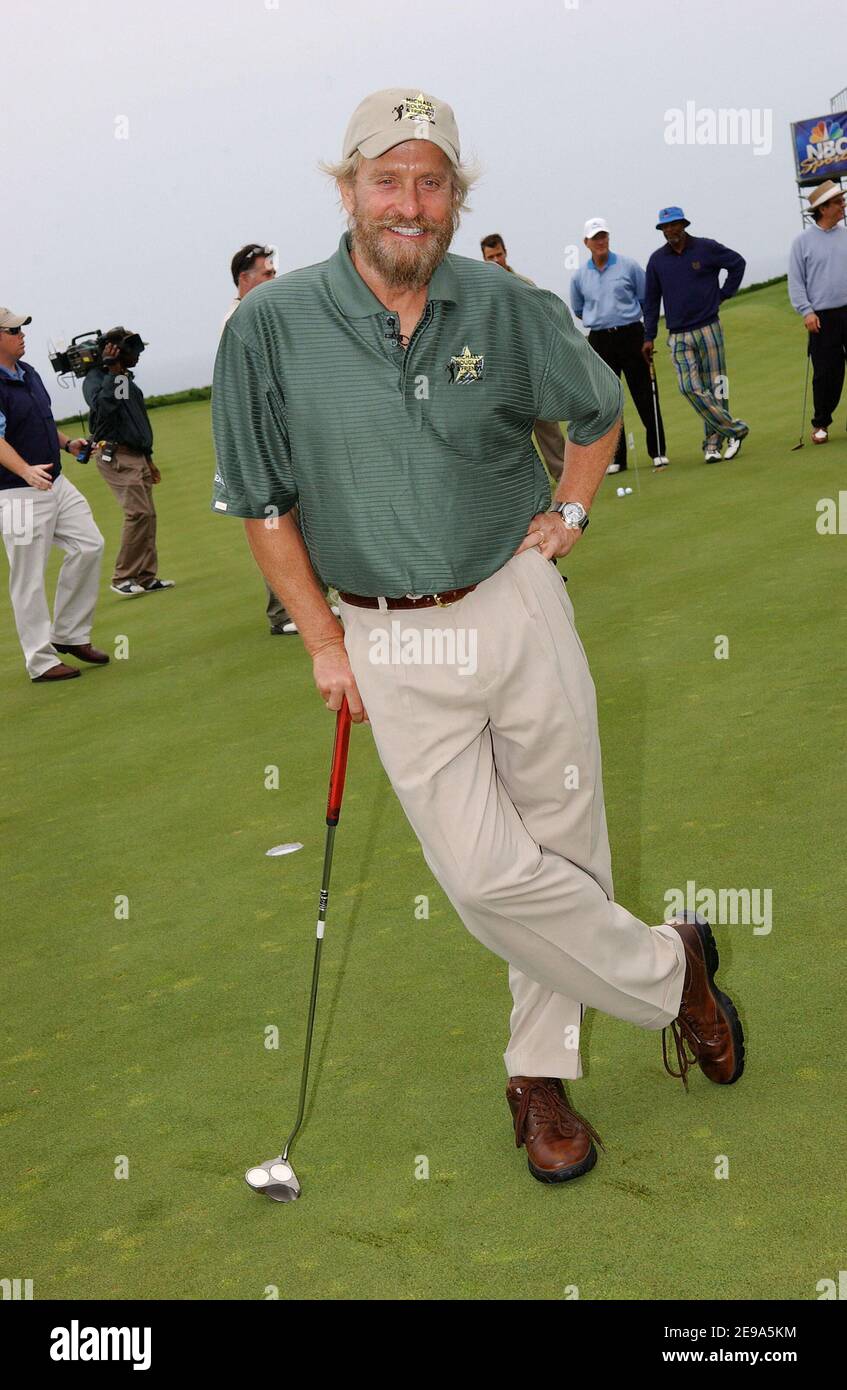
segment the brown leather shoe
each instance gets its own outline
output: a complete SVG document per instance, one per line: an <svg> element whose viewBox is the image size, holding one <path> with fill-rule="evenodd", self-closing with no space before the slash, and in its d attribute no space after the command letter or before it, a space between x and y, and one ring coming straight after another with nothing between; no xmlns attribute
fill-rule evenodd
<svg viewBox="0 0 847 1390"><path fill-rule="evenodd" d="M509 1079L506 1095L514 1121L516 1147L526 1146L529 1172L540 1182L555 1183L567 1181L588 1172L596 1164L597 1154L592 1138L603 1147L598 1134L586 1120L571 1108L560 1079L516 1076Z"/></svg>
<svg viewBox="0 0 847 1390"><path fill-rule="evenodd" d="M745 1055L743 1032L737 1012L730 999L717 988L714 978L719 962L717 947L708 922L700 913L685 912L671 924L678 932L685 946L686 972L678 1018L669 1026L676 1048L679 1071L673 1071L667 1056L667 1029L663 1030L663 1059L668 1074L681 1078L687 1090L687 1072L695 1062L712 1082L725 1085L736 1083L743 1071ZM694 1053L690 1058L686 1053L686 1042Z"/></svg>
<svg viewBox="0 0 847 1390"><path fill-rule="evenodd" d="M110 659L107 654L93 647L90 643L79 645L60 645L54 643L56 651L65 654L70 654L77 659L93 664L108 664Z"/></svg>
<svg viewBox="0 0 847 1390"><path fill-rule="evenodd" d="M38 677L32 678L33 683L59 681L79 677L81 673L79 668L70 667L61 663L59 663Z"/></svg>

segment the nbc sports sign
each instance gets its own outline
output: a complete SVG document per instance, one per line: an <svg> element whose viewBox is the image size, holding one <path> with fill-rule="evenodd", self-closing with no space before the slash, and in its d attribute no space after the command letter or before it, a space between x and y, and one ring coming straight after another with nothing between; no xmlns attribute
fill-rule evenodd
<svg viewBox="0 0 847 1390"><path fill-rule="evenodd" d="M798 180L818 180L847 174L847 112L842 112L792 123L792 130L796 168Z"/></svg>

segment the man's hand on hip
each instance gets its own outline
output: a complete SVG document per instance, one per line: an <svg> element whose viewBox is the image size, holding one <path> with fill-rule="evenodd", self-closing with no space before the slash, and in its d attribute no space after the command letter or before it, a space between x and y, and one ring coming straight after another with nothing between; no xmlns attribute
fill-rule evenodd
<svg viewBox="0 0 847 1390"><path fill-rule="evenodd" d="M313 653L313 672L315 683L328 709L338 712L346 695L352 721L356 723L369 721L353 674L342 637L329 642Z"/></svg>
<svg viewBox="0 0 847 1390"><path fill-rule="evenodd" d="M36 465L28 467L23 479L27 484L38 490L51 490L53 485L51 465Z"/></svg>
<svg viewBox="0 0 847 1390"><path fill-rule="evenodd" d="M536 547L545 559L553 559L567 555L579 539L582 533L579 527L573 528L567 526L562 516L556 513L541 513L532 518L529 524L525 538L514 553L516 556L526 550Z"/></svg>

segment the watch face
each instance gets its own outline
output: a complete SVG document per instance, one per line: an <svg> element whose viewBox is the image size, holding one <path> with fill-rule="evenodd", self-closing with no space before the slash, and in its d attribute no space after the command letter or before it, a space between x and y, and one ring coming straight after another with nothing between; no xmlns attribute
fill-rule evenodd
<svg viewBox="0 0 847 1390"><path fill-rule="evenodd" d="M578 504L567 504L562 512L566 523L569 527L578 528L583 518L584 513L582 507Z"/></svg>

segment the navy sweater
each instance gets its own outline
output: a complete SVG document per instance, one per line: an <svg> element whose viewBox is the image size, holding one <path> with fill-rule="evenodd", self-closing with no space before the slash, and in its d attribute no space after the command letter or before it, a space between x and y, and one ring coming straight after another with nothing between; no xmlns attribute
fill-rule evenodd
<svg viewBox="0 0 847 1390"><path fill-rule="evenodd" d="M683 251L676 254L667 243L651 255L646 267L646 294L644 306L645 340L654 341L657 332L660 306L663 299L668 332L684 331L700 327L717 319L720 302L733 296L740 286L746 263L740 254L712 239L688 236ZM719 283L719 273L723 268L729 272L722 288Z"/></svg>

